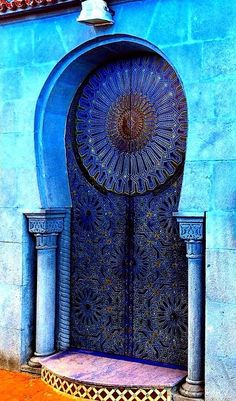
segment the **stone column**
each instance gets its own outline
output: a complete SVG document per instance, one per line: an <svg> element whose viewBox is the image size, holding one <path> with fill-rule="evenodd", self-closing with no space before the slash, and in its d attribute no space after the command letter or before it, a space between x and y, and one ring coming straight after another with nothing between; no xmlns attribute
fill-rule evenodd
<svg viewBox="0 0 236 401"><path fill-rule="evenodd" d="M204 235L204 217L191 217L193 216L179 217L177 213L177 220L180 225L180 237L185 240L187 249L188 267L188 375L185 381L179 389L173 396L174 401L200 400L204 398L204 338L205 316L205 280L204 257L203 241Z"/></svg>
<svg viewBox="0 0 236 401"><path fill-rule="evenodd" d="M29 221L29 232L33 234L36 238L37 260L37 280L36 303L36 336L34 357L29 361L29 365L33 367L40 367L40 357L48 356L55 352L55 323L56 301L56 259L57 237L59 233L63 230L63 221L65 213L54 210L43 210L42 212L36 213L30 213L26 214Z"/></svg>

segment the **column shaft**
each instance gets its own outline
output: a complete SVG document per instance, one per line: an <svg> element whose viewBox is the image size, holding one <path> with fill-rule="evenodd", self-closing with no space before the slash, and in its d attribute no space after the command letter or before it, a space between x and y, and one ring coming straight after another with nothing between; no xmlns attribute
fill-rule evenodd
<svg viewBox="0 0 236 401"><path fill-rule="evenodd" d="M36 235L37 247L37 290L36 313L36 343L35 356L42 356L49 355L55 352L55 307L56 285L56 234L51 234L47 235Z"/></svg>
<svg viewBox="0 0 236 401"><path fill-rule="evenodd" d="M189 294L188 299L188 367L188 381L202 381L203 379L204 368L202 355L204 354L204 296L203 298L204 290L204 279L203 258L201 254L188 255L188 290ZM195 247L198 247L201 253L201 243L195 243ZM194 244L188 243L188 248Z"/></svg>

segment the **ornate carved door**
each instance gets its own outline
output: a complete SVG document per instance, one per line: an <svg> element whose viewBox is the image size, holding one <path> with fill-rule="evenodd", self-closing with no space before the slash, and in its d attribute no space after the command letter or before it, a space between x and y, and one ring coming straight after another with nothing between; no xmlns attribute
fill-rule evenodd
<svg viewBox="0 0 236 401"><path fill-rule="evenodd" d="M71 332L71 345L81 349L145 359L172 364L185 365L187 352L187 273L184 247L178 236L177 224L172 217L173 211L177 210L181 187L186 135L186 102L180 82L171 66L161 57L150 55L115 61L99 68L91 74L77 92L69 113L66 142L68 169L73 206L72 227Z"/></svg>

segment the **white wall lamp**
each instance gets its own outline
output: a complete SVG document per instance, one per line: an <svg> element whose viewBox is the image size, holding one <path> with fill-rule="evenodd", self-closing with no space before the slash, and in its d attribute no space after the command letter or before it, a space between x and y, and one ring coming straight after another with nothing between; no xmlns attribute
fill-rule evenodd
<svg viewBox="0 0 236 401"><path fill-rule="evenodd" d="M114 13L108 6L105 0L82 0L81 3L82 9L80 14L77 19L77 21L91 25L98 26L110 25L114 23L113 18Z"/></svg>

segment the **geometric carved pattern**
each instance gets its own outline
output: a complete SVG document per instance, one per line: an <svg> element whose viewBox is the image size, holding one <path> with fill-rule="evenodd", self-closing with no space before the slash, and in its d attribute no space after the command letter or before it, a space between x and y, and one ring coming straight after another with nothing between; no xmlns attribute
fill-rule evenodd
<svg viewBox="0 0 236 401"><path fill-rule="evenodd" d="M182 181L182 163L184 156L186 129L186 107L181 87L173 70L162 58L150 56L116 62L95 71L75 97L69 115L66 137L67 163L72 200L71 261L71 346L81 349L185 366L187 361L187 262L185 254L185 244L179 239L177 222L172 213L177 211ZM152 151L154 136L160 149L159 168L153 169L163 173L163 181L158 174L154 184L147 178L150 171L148 162L139 169L140 180L127 181L125 176L119 184L115 184L117 166L104 157L102 164L99 155L103 147L109 155L109 151L100 136L104 131L111 147L116 148L117 155L128 156L129 166L129 174L135 167L134 158L140 159L140 155L149 145L148 152ZM171 112L165 102L170 96L169 79L173 87L171 93L178 94L176 102L178 112ZM127 96L120 100L115 88L128 81L130 94L130 102ZM103 102L108 109L109 118L100 119L100 110L96 102ZM153 133L156 123L156 117L162 128L159 139ZM141 94L137 98L136 93L143 81L149 82ZM101 182L95 166L100 166L106 178ZM146 119L140 118L142 108L147 111ZM175 113L178 128L175 137L175 123L172 118ZM165 77L159 80L157 70L162 71ZM113 89L114 75L119 80ZM147 97L153 97L155 101L146 102ZM161 81L163 94L157 87ZM96 130L97 143L92 137ZM156 110L162 109L152 120ZM157 78L152 86L152 75ZM125 80L122 74L126 74L130 80ZM110 85L110 92L104 95ZM112 80L108 77L112 70ZM151 74L151 65L155 73ZM133 86L137 82L137 91ZM147 69L145 76L142 69ZM153 186L154 191L147 190Z"/></svg>
<svg viewBox="0 0 236 401"><path fill-rule="evenodd" d="M64 227L59 239L59 247L60 251L58 255L58 270L57 274L58 298L57 340L57 350L63 350L68 349L70 342L70 289L71 291L70 282L70 249L71 237L70 232L71 212L70 208L68 208L65 215L64 222Z"/></svg>
<svg viewBox="0 0 236 401"><path fill-rule="evenodd" d="M172 214L178 207L178 201L180 194L182 179L180 177L160 194L147 194L140 199L136 196L133 202L133 212L135 216L134 231L134 271L133 284L131 288L134 319L131 323L133 328L133 338L130 342L130 347L134 355L138 358L149 359L183 366L186 364L187 348L187 265L184 243L179 239L177 223ZM142 276L134 275L138 265L138 271L144 272Z"/></svg>
<svg viewBox="0 0 236 401"><path fill-rule="evenodd" d="M74 145L78 160L83 166L91 179L104 189L120 194L143 194L148 191L158 188L173 176L183 161L185 150L187 120L185 99L183 91L177 76L170 65L162 58L155 56L148 56L114 62L98 69L89 77L79 92L75 120L75 138Z"/></svg>
<svg viewBox="0 0 236 401"><path fill-rule="evenodd" d="M131 388L127 387L123 388L113 387L107 387L89 384L73 382L68 379L62 378L44 367L42 367L41 373L41 377L44 382L52 387L57 390L65 394L72 396L81 398L86 400L107 401L171 401L171 392L170 388L163 388L159 389L155 388Z"/></svg>
<svg viewBox="0 0 236 401"><path fill-rule="evenodd" d="M49 216L41 216L40 215L33 217L29 216L29 232L37 234L38 233L58 233L62 231L63 229L63 218L61 217L56 218L52 218Z"/></svg>
<svg viewBox="0 0 236 401"><path fill-rule="evenodd" d="M181 222L183 221L181 219L180 228L180 237L185 240L202 240L203 238L203 222L188 222L188 218L185 218L185 222ZM192 220L190 217L189 220Z"/></svg>

